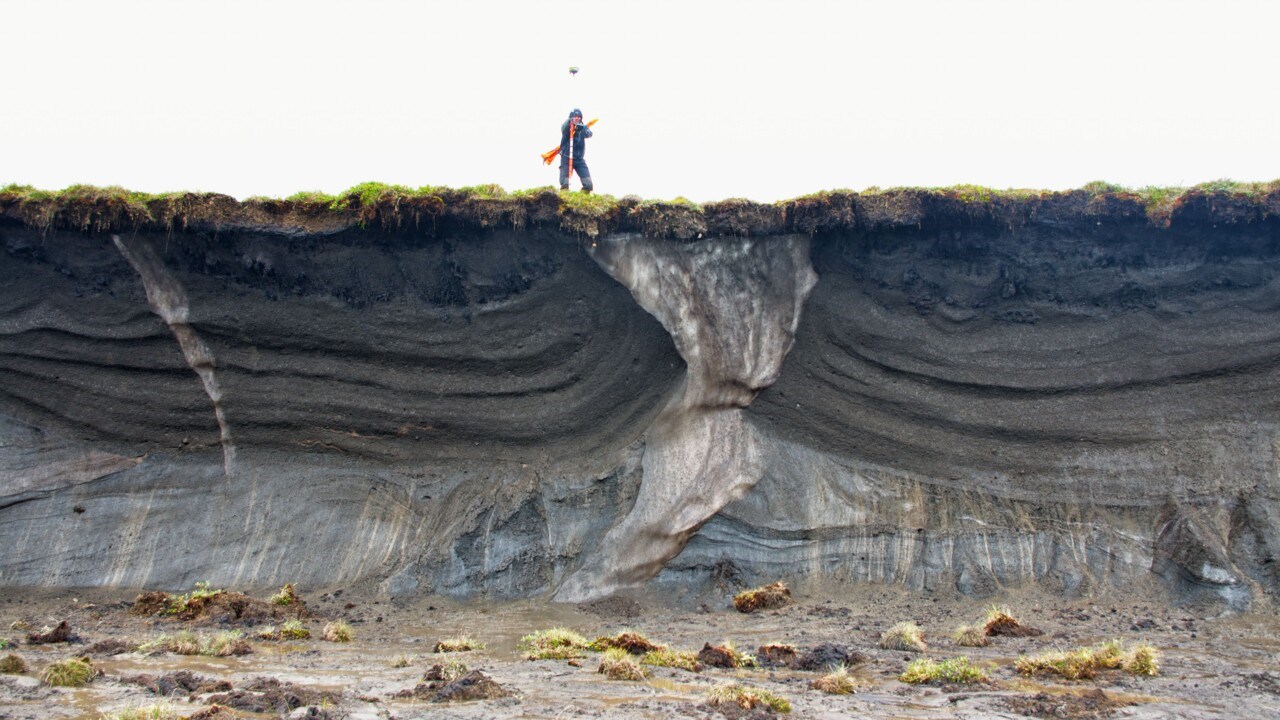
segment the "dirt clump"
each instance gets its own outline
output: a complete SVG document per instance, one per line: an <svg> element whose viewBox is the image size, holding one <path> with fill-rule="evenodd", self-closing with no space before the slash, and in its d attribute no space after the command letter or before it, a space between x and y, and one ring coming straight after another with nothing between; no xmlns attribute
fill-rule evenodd
<svg viewBox="0 0 1280 720"><path fill-rule="evenodd" d="M783 607L791 603L791 592L782 582L775 582L768 585L742 592L735 596L733 600L735 609L742 613L750 613L756 611Z"/></svg>
<svg viewBox="0 0 1280 720"><path fill-rule="evenodd" d="M287 618L308 619L313 616L302 599L294 595L288 604L275 604L252 598L242 593L222 590L215 590L179 595L175 595L161 591L146 592L138 596L129 612L134 615L146 617L168 617L182 621L206 624L253 624L279 621Z"/></svg>
<svg viewBox="0 0 1280 720"><path fill-rule="evenodd" d="M122 682L143 687L154 694L165 697L180 694L197 694L221 692L229 692L233 690L232 684L225 680L217 680L197 675L189 671L184 670L157 676L143 674L121 678Z"/></svg>
<svg viewBox="0 0 1280 720"><path fill-rule="evenodd" d="M790 667L797 659L799 655L795 647L788 645L771 644L760 646L757 650L756 657L758 662L764 667Z"/></svg>
<svg viewBox="0 0 1280 720"><path fill-rule="evenodd" d="M603 650L615 648L621 649L632 655L643 655L649 652L663 648L664 646L653 643L641 634L633 632L622 632L612 637L600 637L595 640L594 645Z"/></svg>
<svg viewBox="0 0 1280 720"><path fill-rule="evenodd" d="M341 698L330 693L313 690L273 678L263 678L259 677L239 689L210 696L207 701L220 705L224 705L232 709L245 712L286 714L300 707L315 705L325 702L336 704Z"/></svg>
<svg viewBox="0 0 1280 720"><path fill-rule="evenodd" d="M242 717L233 710L225 706L215 704L187 716L187 720L238 720Z"/></svg>
<svg viewBox="0 0 1280 720"><path fill-rule="evenodd" d="M800 655L788 666L793 669L807 671L826 671L834 667L851 667L864 663L868 660L867 656L850 648L830 643L823 643Z"/></svg>
<svg viewBox="0 0 1280 720"><path fill-rule="evenodd" d="M994 613L984 626L984 634L989 637L1034 637L1044 635L1043 631L1037 628L1025 625L1006 613Z"/></svg>
<svg viewBox="0 0 1280 720"><path fill-rule="evenodd" d="M707 642L697 655L698 661L707 666L733 669L738 666L737 657L733 650L729 648L721 646L712 646Z"/></svg>
<svg viewBox="0 0 1280 720"><path fill-rule="evenodd" d="M93 656L113 656L133 652L139 648L139 644L129 641L116 638L111 638L98 641L92 644L85 650L86 654Z"/></svg>
<svg viewBox="0 0 1280 720"><path fill-rule="evenodd" d="M1100 687L1079 693L1053 694L1042 692L1029 696L1019 696L1002 698L1001 702L1005 708L1013 712L1030 717L1063 719L1068 720L1095 720L1112 717L1119 709L1136 703L1119 700L1107 695Z"/></svg>
<svg viewBox="0 0 1280 720"><path fill-rule="evenodd" d="M449 683L439 690L431 700L436 703L447 702L462 702L491 699L506 697L509 693L498 684L482 672L478 670L473 670L457 680Z"/></svg>
<svg viewBox="0 0 1280 720"><path fill-rule="evenodd" d="M79 642L80 638L73 632L68 622L64 620L52 629L47 629L27 634L26 643L31 645L61 643Z"/></svg>

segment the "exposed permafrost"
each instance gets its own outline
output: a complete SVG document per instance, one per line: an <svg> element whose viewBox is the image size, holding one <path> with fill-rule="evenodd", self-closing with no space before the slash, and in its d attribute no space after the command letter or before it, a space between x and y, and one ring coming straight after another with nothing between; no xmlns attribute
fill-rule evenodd
<svg viewBox="0 0 1280 720"><path fill-rule="evenodd" d="M135 237L126 240L122 236L113 234L112 241L141 278L150 307L168 326L175 337L186 361L201 379L204 390L212 402L219 429L224 458L224 471L229 480L234 474L236 450L222 404L222 392L215 374L215 357L207 345L189 324L189 305L186 292L146 240Z"/></svg>
<svg viewBox="0 0 1280 720"><path fill-rule="evenodd" d="M778 379L784 358L792 346L804 301L818 280L810 262L808 237L716 238L693 244L680 244L633 235L605 237L591 254L610 275L630 289L637 302L664 325L688 367L684 385L648 430L643 460L643 481L631 514L609 532L598 550L558 589L556 600L582 603L652 579L706 521L757 483L764 470L758 441L743 411L758 393Z"/></svg>

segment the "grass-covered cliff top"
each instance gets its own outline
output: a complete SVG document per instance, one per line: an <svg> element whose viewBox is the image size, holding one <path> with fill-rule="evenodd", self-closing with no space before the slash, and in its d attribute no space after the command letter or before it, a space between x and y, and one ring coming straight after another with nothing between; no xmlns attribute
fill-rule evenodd
<svg viewBox="0 0 1280 720"><path fill-rule="evenodd" d="M78 185L52 192L14 184L0 189L0 223L19 224L42 231L67 230L90 233L128 231L250 231L290 235L329 234L355 228L433 234L449 229L521 229L545 227L591 237L610 232L635 232L686 240L708 235L768 235L833 231L868 231L947 224L1017 228L1031 224L1098 223L1143 223L1161 227L1207 224L1243 225L1280 220L1280 180L1263 183L1240 183L1223 180L1187 188L1148 187L1136 190L1098 181L1071 191L999 190L967 185L939 188L903 188L825 191L771 204L734 198L700 205L680 198L670 201L558 192L550 187L511 192L494 185L459 188L428 186L416 188L367 182L335 195L306 191L283 199L256 197L241 201L222 194L181 192L149 194L119 188Z"/></svg>

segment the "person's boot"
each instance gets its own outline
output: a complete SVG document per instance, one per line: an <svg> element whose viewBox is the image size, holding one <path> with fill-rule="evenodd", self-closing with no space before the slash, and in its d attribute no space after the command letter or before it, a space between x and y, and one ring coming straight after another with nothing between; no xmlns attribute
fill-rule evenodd
<svg viewBox="0 0 1280 720"><path fill-rule="evenodd" d="M584 194L591 194L593 189L584 187L581 191Z"/></svg>
<svg viewBox="0 0 1280 720"><path fill-rule="evenodd" d="M561 192L570 190L568 185L567 185L561 185L560 188Z"/></svg>

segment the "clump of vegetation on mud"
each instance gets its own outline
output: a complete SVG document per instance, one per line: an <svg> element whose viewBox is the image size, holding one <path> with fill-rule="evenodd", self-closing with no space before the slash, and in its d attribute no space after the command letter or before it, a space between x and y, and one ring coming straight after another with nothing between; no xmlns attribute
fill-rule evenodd
<svg viewBox="0 0 1280 720"><path fill-rule="evenodd" d="M631 630L623 630L613 636L598 637L590 644L590 648L601 652L616 648L621 649L630 654L642 656L647 653L665 648L665 646L652 642L642 634Z"/></svg>
<svg viewBox="0 0 1280 720"><path fill-rule="evenodd" d="M782 582L775 582L764 586L741 592L732 599L735 609L742 613L749 613L759 610L773 609L788 605L792 600L790 591Z"/></svg>
<svg viewBox="0 0 1280 720"><path fill-rule="evenodd" d="M612 680L635 681L642 681L648 676L648 672L635 660L633 655L624 649L615 647L605 651L600 662L597 672Z"/></svg>
<svg viewBox="0 0 1280 720"><path fill-rule="evenodd" d="M707 666L733 669L758 667L759 663L753 655L738 651L730 641L725 641L722 645L716 646L706 643L696 658Z"/></svg>
<svg viewBox="0 0 1280 720"><path fill-rule="evenodd" d="M10 653L0 659L0 674L25 674L28 670L28 665L22 658L14 654Z"/></svg>
<svg viewBox="0 0 1280 720"><path fill-rule="evenodd" d="M269 601L272 605L281 606L289 606L302 602L297 593L293 583L289 583L282 587L280 591L270 597Z"/></svg>
<svg viewBox="0 0 1280 720"><path fill-rule="evenodd" d="M186 621L213 622L225 623L234 621L251 622L289 617L300 618L310 617L310 613L301 597L289 585L267 602L248 597L242 593L212 588L209 582L196 582L192 591L176 595L161 591L143 593L137 597L130 611L134 615L146 617L163 617Z"/></svg>
<svg viewBox="0 0 1280 720"><path fill-rule="evenodd" d="M954 638L957 645L964 647L985 647L991 644L990 639L983 627L971 625L961 625L956 630L954 634Z"/></svg>
<svg viewBox="0 0 1280 720"><path fill-rule="evenodd" d="M351 642L354 638L354 632L349 624L340 620L326 623L322 630L321 636L325 641L341 643Z"/></svg>
<svg viewBox="0 0 1280 720"><path fill-rule="evenodd" d="M460 637L448 638L438 641L433 648L433 653L450 653L465 652L484 649L485 644L466 636L458 636Z"/></svg>
<svg viewBox="0 0 1280 720"><path fill-rule="evenodd" d="M161 701L152 704L127 708L113 713L103 715L101 720L178 720L183 717L173 705L166 701Z"/></svg>
<svg viewBox="0 0 1280 720"><path fill-rule="evenodd" d="M68 659L51 663L41 671L41 682L46 685L57 687L81 687L92 682L99 673L87 657Z"/></svg>
<svg viewBox="0 0 1280 720"><path fill-rule="evenodd" d="M915 622L906 621L895 624L882 634L879 641L879 646L885 649L918 652L924 652L926 645L921 628Z"/></svg>
<svg viewBox="0 0 1280 720"><path fill-rule="evenodd" d="M898 679L902 682L912 684L932 683L939 684L969 684L989 682L989 677L981 668L971 664L967 657L961 657L937 661L925 657L910 662Z"/></svg>
<svg viewBox="0 0 1280 720"><path fill-rule="evenodd" d="M1158 652L1152 646L1141 645L1126 653L1120 641L1113 640L1093 648L1080 648L1069 651L1052 651L1033 656L1018 657L1014 668L1021 674L1031 676L1056 675L1069 680L1094 679L1101 671L1122 669L1132 674L1142 676L1153 676L1159 673Z"/></svg>
<svg viewBox="0 0 1280 720"><path fill-rule="evenodd" d="M680 669L692 672L700 672L705 668L699 660L696 654L688 651L680 651L667 648L662 648L645 653L640 660L641 664L659 667L667 667Z"/></svg>
<svg viewBox="0 0 1280 720"><path fill-rule="evenodd" d="M168 653L191 656L197 655L218 657L241 656L253 653L252 647L240 631L226 631L210 636L202 636L184 629L172 635L164 634L152 641L139 645L138 651L145 654Z"/></svg>
<svg viewBox="0 0 1280 720"><path fill-rule="evenodd" d="M825 693L843 695L856 693L857 687L857 682L846 667L842 666L810 682L810 687Z"/></svg>
<svg viewBox="0 0 1280 720"><path fill-rule="evenodd" d="M1001 636L1010 637L1032 637L1044 635L1042 630L1022 624L1011 613L1008 607L992 605L988 610L986 619L983 628L983 633L989 637Z"/></svg>
<svg viewBox="0 0 1280 720"><path fill-rule="evenodd" d="M716 686L710 690L706 697L706 704L711 707L716 708L727 705L736 706L744 710L753 710L757 708L763 708L769 711L780 713L788 713L792 710L790 702L784 698L765 689L751 687L736 683Z"/></svg>
<svg viewBox="0 0 1280 720"><path fill-rule="evenodd" d="M520 649L526 652L526 659L532 660L555 659L572 659L585 657L585 653L590 650L590 643L580 633L564 628L552 628L524 636L519 643Z"/></svg>

